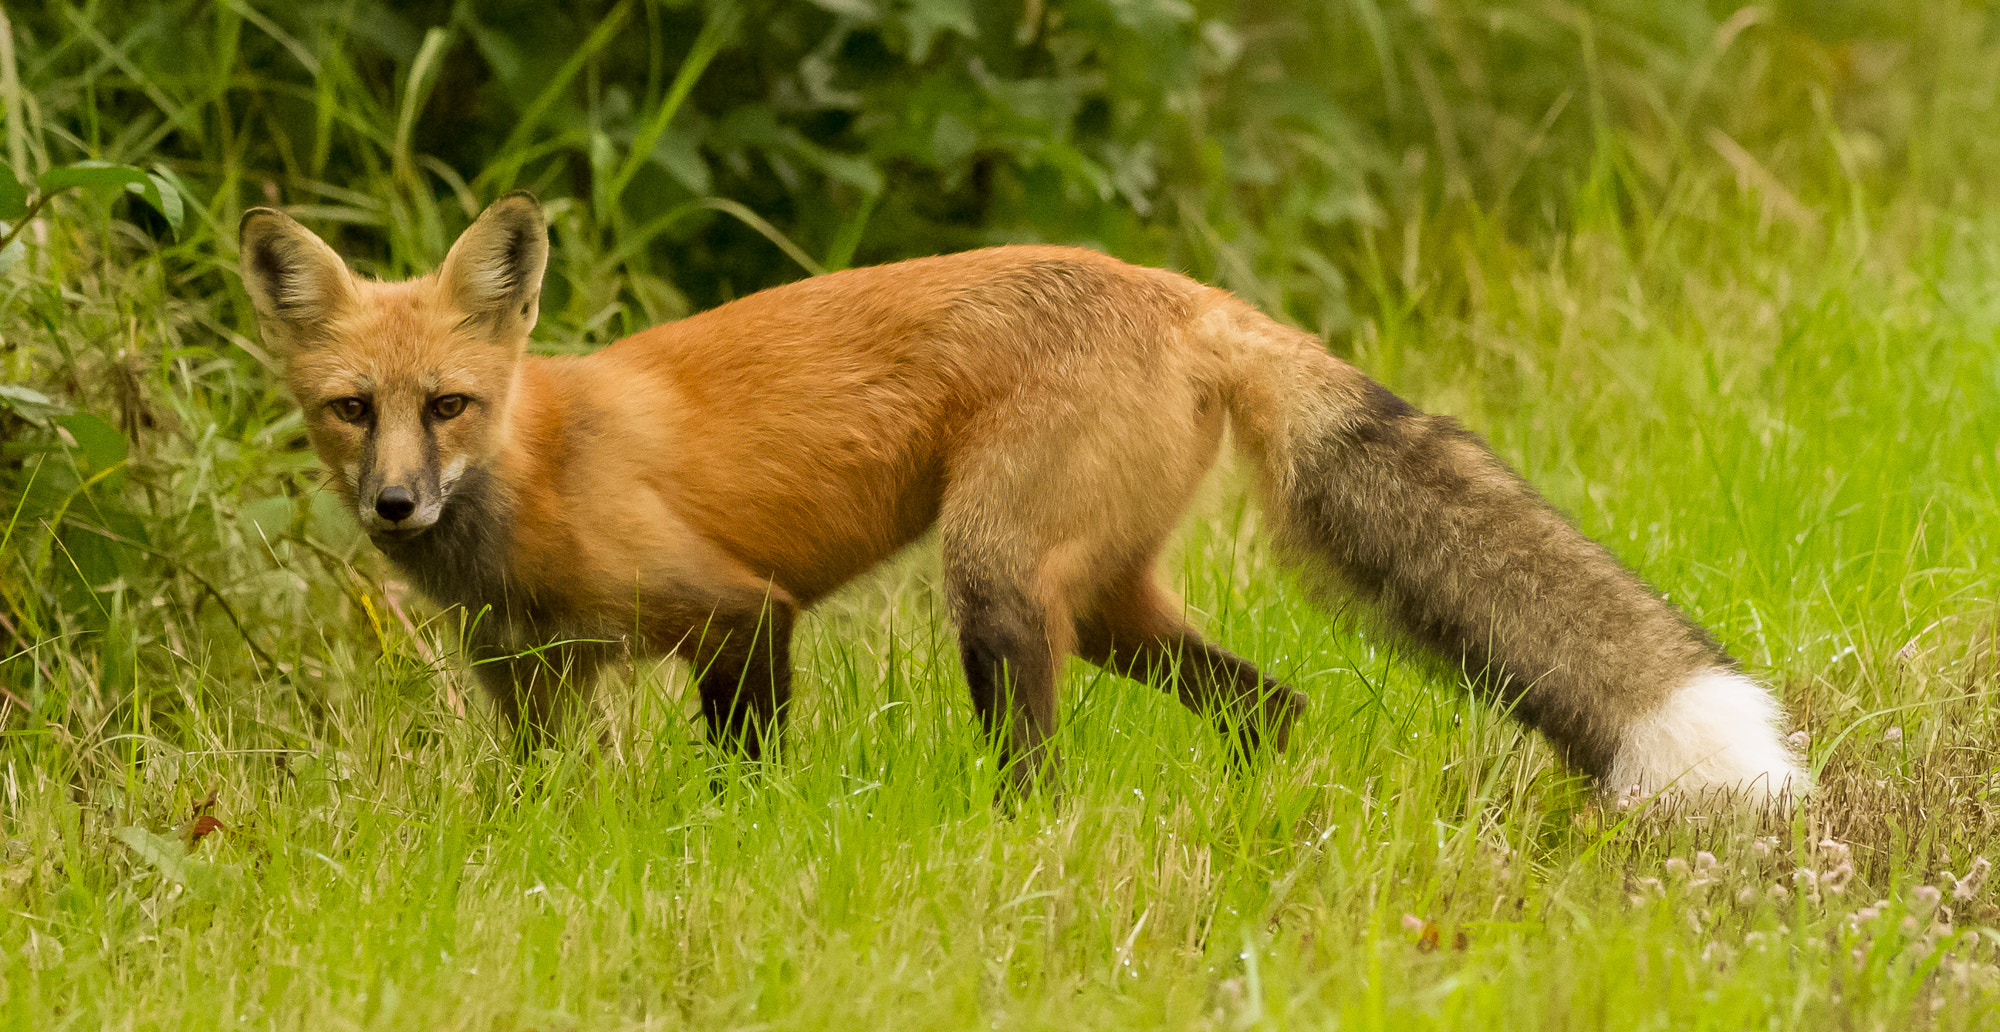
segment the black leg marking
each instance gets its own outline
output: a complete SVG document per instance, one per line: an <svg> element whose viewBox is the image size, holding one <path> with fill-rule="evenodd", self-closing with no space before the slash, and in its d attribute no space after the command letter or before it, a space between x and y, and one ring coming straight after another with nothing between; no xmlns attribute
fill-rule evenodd
<svg viewBox="0 0 2000 1032"><path fill-rule="evenodd" d="M1018 593L985 590L962 584L953 594L960 631L961 657L972 699L987 738L994 744L1011 789L1023 793L1041 785L1057 761L1050 741L1056 719L1054 663L1040 611Z"/></svg>
<svg viewBox="0 0 2000 1032"><path fill-rule="evenodd" d="M1291 726L1306 704L1306 697L1282 682L1262 674L1253 663L1214 644L1183 624L1169 631L1115 636L1099 623L1079 628L1079 652L1084 658L1110 671L1169 690L1188 708L1214 723L1233 745L1236 758L1246 761L1266 747L1282 751L1288 742Z"/></svg>
<svg viewBox="0 0 2000 1032"><path fill-rule="evenodd" d="M476 676L498 707L511 732L516 756L524 758L553 742L557 733L587 702L606 654L600 642L567 642L521 652L491 645L477 645L471 649Z"/></svg>
<svg viewBox="0 0 2000 1032"><path fill-rule="evenodd" d="M796 611L788 604L772 601L756 612L727 619L718 614L707 630L706 641L697 644L695 659L702 710L711 743L755 761L779 747L791 697L792 669L789 653Z"/></svg>

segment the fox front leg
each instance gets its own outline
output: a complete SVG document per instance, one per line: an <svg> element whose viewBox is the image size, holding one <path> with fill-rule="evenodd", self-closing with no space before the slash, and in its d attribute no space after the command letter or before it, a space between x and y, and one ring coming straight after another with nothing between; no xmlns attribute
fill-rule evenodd
<svg viewBox="0 0 2000 1032"><path fill-rule="evenodd" d="M538 648L512 649L495 645L477 645L472 648L473 670L487 693L492 697L512 733L515 753L523 758L550 744L559 730L586 707L607 653L603 644L592 642L563 642Z"/></svg>
<svg viewBox="0 0 2000 1032"><path fill-rule="evenodd" d="M768 599L754 609L716 612L702 631L696 633L685 650L697 676L702 713L711 744L754 761L779 748L791 698L792 673L790 648L797 608L787 601Z"/></svg>

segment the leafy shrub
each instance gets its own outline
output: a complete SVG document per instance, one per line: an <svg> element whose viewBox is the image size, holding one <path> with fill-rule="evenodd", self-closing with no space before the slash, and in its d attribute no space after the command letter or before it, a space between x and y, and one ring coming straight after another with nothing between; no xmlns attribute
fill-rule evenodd
<svg viewBox="0 0 2000 1032"><path fill-rule="evenodd" d="M574 4L361 0L275 4L56 0L0 14L0 111L5 127L0 229L0 500L10 515L0 545L0 683L31 709L59 682L111 699L146 649L212 647L248 677L296 667L261 627L355 626L368 589L347 565L356 543L315 511L312 463L296 416L275 386L232 269L234 220L248 204L287 204L369 272L393 277L429 267L483 202L520 185L548 200L557 240L540 347L575 349L812 271L1006 241L1069 241L1192 272L1335 339L1370 322L1454 312L1478 299L1459 257L1469 239L1531 260L1547 239L1585 221L1638 253L1690 180L1725 178L1781 232L1815 232L1817 208L1875 191L1921 200L1993 190L1995 160L1992 13L1973 5L1552 3L1223 0L630 0ZM39 644L72 633L104 645L74 676L36 664ZM31 178L47 193L69 174L104 180L92 198L60 196L29 216Z"/></svg>

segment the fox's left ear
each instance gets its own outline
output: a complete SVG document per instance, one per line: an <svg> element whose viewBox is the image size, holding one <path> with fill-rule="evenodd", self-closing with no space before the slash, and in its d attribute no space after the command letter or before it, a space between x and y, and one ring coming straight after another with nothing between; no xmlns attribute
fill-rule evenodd
<svg viewBox="0 0 2000 1032"><path fill-rule="evenodd" d="M492 203L454 243L440 268L439 277L450 301L463 312L486 321L496 339L521 340L532 330L538 315L538 303L548 255L548 230L542 207L531 193L517 190Z"/></svg>

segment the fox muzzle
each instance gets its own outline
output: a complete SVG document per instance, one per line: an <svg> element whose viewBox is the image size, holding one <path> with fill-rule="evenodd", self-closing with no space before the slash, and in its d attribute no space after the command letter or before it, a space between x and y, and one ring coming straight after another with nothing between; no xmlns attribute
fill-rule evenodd
<svg viewBox="0 0 2000 1032"><path fill-rule="evenodd" d="M415 499L406 488L399 486L385 487L377 496L374 503L376 514L388 523L397 523L411 516L417 508Z"/></svg>
<svg viewBox="0 0 2000 1032"><path fill-rule="evenodd" d="M416 536L436 523L442 511L442 499L435 490L426 492L401 484L389 484L369 493L364 492L357 513L362 529L373 537L400 540Z"/></svg>
<svg viewBox="0 0 2000 1032"><path fill-rule="evenodd" d="M394 540L403 540L416 536L435 524L442 512L443 500L438 491L414 490L403 484L391 484L379 488L371 494L364 492L356 513L362 529L373 537Z"/></svg>

